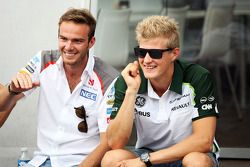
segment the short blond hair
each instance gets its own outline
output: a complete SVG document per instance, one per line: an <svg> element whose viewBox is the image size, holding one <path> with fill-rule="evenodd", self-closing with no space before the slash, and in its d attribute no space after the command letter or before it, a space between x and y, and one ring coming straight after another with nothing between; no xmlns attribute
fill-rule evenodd
<svg viewBox="0 0 250 167"><path fill-rule="evenodd" d="M167 16L163 16L153 15L155 16L150 16L144 19L140 22L138 23L135 31L136 33L136 38L139 44L142 39L151 39L159 37L163 37L167 39L166 41L167 46L165 47L174 48L179 47L179 28L177 22L173 19Z"/></svg>

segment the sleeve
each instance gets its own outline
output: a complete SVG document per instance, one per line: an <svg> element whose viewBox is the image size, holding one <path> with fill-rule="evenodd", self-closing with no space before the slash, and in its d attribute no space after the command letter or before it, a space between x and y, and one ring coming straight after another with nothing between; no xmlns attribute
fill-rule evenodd
<svg viewBox="0 0 250 167"><path fill-rule="evenodd" d="M30 75L32 79L33 82L35 82L39 81L39 76L41 69L41 51L36 54L36 55L32 57L25 67L21 68L19 71L19 73L26 73ZM32 93L35 89L34 87L33 89L32 89L23 93L25 94L23 95L27 96Z"/></svg>
<svg viewBox="0 0 250 167"><path fill-rule="evenodd" d="M115 88L114 103L112 107L112 112L110 118L110 119L114 119L116 116L122 104L125 97L125 94L127 87L126 83L123 77L120 75L116 81L114 87Z"/></svg>
<svg viewBox="0 0 250 167"><path fill-rule="evenodd" d="M194 107L198 110L198 115L194 115L193 117L193 121L194 120L209 116L218 116L217 102L216 97L216 88L212 75L208 72L206 72L199 76L197 76L194 83L195 93L194 101L195 105Z"/></svg>
<svg viewBox="0 0 250 167"><path fill-rule="evenodd" d="M106 132L106 130L109 124L110 118L110 116L113 110L112 105L113 107L115 96L115 85L116 79L114 79L112 83L110 85L105 93L102 101L100 107L100 113L98 117L98 123L99 131L102 132Z"/></svg>

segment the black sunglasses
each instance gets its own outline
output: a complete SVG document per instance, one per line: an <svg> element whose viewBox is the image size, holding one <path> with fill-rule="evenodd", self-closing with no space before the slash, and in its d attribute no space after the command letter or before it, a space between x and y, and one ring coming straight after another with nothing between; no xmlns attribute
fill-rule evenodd
<svg viewBox="0 0 250 167"><path fill-rule="evenodd" d="M84 120L82 121L78 124L78 130L81 132L87 133L88 129L87 120L85 119L89 116L86 116L86 111L84 107L85 106L82 106L78 107L74 107L76 115L80 118Z"/></svg>
<svg viewBox="0 0 250 167"><path fill-rule="evenodd" d="M174 48L160 49L151 49L139 48L139 46L138 46L134 48L135 56L139 57L140 58L145 58L146 54L149 53L150 57L154 59L161 59L162 57L163 52L170 51L174 50L172 49Z"/></svg>

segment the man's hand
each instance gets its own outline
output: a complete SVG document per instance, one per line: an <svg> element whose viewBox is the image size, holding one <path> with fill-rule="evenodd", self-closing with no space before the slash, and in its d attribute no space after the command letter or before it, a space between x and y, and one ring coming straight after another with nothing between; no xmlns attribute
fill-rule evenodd
<svg viewBox="0 0 250 167"><path fill-rule="evenodd" d="M129 63L126 67L122 72L123 73L121 73L128 87L127 91L135 91L137 93L139 89L141 81L141 79L139 73L139 65L138 61L134 61L133 63Z"/></svg>
<svg viewBox="0 0 250 167"><path fill-rule="evenodd" d="M32 82L31 76L27 73L23 72L18 72L17 75L12 78L10 86L10 90L14 92L22 92L32 89L34 87L39 86L40 83L38 82Z"/></svg>

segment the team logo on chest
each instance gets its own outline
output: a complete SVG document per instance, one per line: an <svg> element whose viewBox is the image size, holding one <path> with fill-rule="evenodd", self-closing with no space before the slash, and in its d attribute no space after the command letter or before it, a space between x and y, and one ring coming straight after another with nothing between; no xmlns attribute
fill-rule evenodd
<svg viewBox="0 0 250 167"><path fill-rule="evenodd" d="M141 96L137 96L136 98L135 105L139 107L143 107L145 105L146 101L146 99L145 98Z"/></svg>
<svg viewBox="0 0 250 167"><path fill-rule="evenodd" d="M89 79L88 84L92 86L94 85L94 79Z"/></svg>

